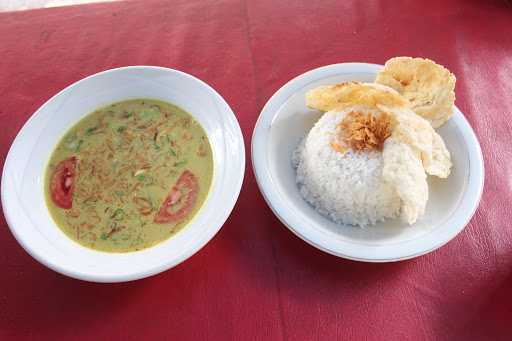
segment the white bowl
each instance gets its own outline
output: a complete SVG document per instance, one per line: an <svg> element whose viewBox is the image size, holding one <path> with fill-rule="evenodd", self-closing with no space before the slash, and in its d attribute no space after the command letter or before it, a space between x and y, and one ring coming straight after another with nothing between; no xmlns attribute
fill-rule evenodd
<svg viewBox="0 0 512 341"><path fill-rule="evenodd" d="M117 282L133 280L159 273L176 265L191 256L206 244L222 226L233 208L240 191L245 167L245 156L243 139L239 125L230 107L218 93L204 82L188 74L167 68L147 66L134 66L109 70L88 77L73 84L60 92L39 108L23 127L15 139L7 156L3 171L1 190L3 210L8 224L15 237L27 252L43 264L56 271L74 278L99 282ZM85 115L102 106L129 98L152 98L174 103L192 114L201 124L208 135L213 150L214 174L211 190L205 202L193 221L175 236L151 248L136 252L115 254L95 251L82 246L67 237L55 224L48 212L44 198L44 171L53 148L65 131Z"/></svg>
<svg viewBox="0 0 512 341"><path fill-rule="evenodd" d="M484 174L481 149L473 131L461 112L456 108L453 117L438 130L451 153L453 165L452 174L445 180L429 177L429 199L425 215L411 227L396 219L365 228L336 224L321 215L301 197L295 179L296 174L290 162L293 150L318 119L321 114L305 107L305 91L318 86L352 80L373 82L382 65L359 63L344 63L322 67L302 74L286 84L273 95L263 108L254 130L252 141L252 162L258 184L267 203L279 219L295 234L315 247L337 256L360 261L377 262L395 261L412 258L430 252L443 245L456 236L467 224L476 210L483 190Z"/></svg>

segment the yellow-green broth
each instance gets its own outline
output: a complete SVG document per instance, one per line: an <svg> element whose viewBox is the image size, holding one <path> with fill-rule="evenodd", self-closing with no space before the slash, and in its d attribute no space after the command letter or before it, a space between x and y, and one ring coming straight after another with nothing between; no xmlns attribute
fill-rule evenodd
<svg viewBox="0 0 512 341"><path fill-rule="evenodd" d="M119 102L97 110L84 117L65 134L52 153L45 175L45 190L48 209L55 222L67 236L84 246L97 250L111 252L130 252L150 247L169 238L189 223L206 199L213 178L213 162L212 151L206 133L198 122L188 113L176 106L158 100L138 99ZM192 172L198 180L198 194L192 209L186 217L177 222L154 223L155 215L180 176L186 170ZM52 177L57 165L62 161L73 156L77 158L72 205L70 209L59 208L53 201L50 189Z"/></svg>

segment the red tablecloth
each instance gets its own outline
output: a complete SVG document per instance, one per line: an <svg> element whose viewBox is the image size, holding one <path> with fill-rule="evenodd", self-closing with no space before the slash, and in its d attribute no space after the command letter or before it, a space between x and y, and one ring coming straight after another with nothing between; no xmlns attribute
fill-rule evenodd
<svg viewBox="0 0 512 341"><path fill-rule="evenodd" d="M341 339L426 340L512 339L512 233L510 220L512 211L512 113L512 5L503 1L468 0L454 1L322 1L316 6L313 1L169 1L119 2L0 14L0 167L18 130L37 108L60 89L85 76L113 67L141 64L168 66L188 72L208 82L225 97L238 117L245 137L248 161L252 128L265 101L285 82L306 70L332 63L354 61L381 63L396 55L426 56L450 68L457 76L457 105L466 114L482 145L486 168L485 193L476 215L461 234L438 251L413 260L388 264L367 264L340 259L317 250L294 236L275 218L259 193L249 161L241 194L232 215L217 236L205 248L184 263L155 277L129 283L106 285L88 283L64 277L39 264L21 249L9 231L4 218L0 217L0 339L114 339L181 340L204 339L229 340L326 340Z"/></svg>

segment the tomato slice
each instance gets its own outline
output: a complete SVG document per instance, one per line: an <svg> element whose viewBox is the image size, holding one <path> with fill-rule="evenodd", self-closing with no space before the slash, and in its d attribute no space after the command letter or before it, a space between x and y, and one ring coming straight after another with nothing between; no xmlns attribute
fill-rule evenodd
<svg viewBox="0 0 512 341"><path fill-rule="evenodd" d="M180 176L177 182L173 187L161 206L157 214L154 219L154 222L160 224L179 221L187 217L190 213L196 202L199 187L197 177L192 172L185 170Z"/></svg>
<svg viewBox="0 0 512 341"><path fill-rule="evenodd" d="M57 166L52 176L50 184L50 189L51 197L55 205L66 210L72 208L72 201L75 184L76 168L76 164L77 160L75 156L69 158L61 161Z"/></svg>

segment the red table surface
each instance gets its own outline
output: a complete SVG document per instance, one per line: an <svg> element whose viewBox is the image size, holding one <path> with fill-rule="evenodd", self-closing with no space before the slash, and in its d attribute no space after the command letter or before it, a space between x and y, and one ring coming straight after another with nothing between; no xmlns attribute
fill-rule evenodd
<svg viewBox="0 0 512 341"><path fill-rule="evenodd" d="M506 2L494 1L322 1L315 5L312 1L179 1L118 2L0 14L0 167L4 162L10 145L22 125L37 108L62 88L88 75L114 67L145 64L172 67L192 74L211 84L231 104L243 131L247 153L246 176L238 203L225 225L210 243L190 259L175 268L148 279L119 284L96 284L70 279L43 267L22 250L11 234L2 215L0 219L0 339L133 340L137 339L160 340L323 340L344 339L425 340L512 339L512 232L511 228L512 158L511 135L512 51L512 6ZM457 75L457 104L473 126L483 149L486 170L485 189L479 209L465 230L447 245L430 254L412 260L386 264L372 264L349 261L325 254L297 238L273 215L260 194L250 164L250 136L263 104L286 81L312 68L333 63L353 61L379 63L398 55L423 56L441 63Z"/></svg>

